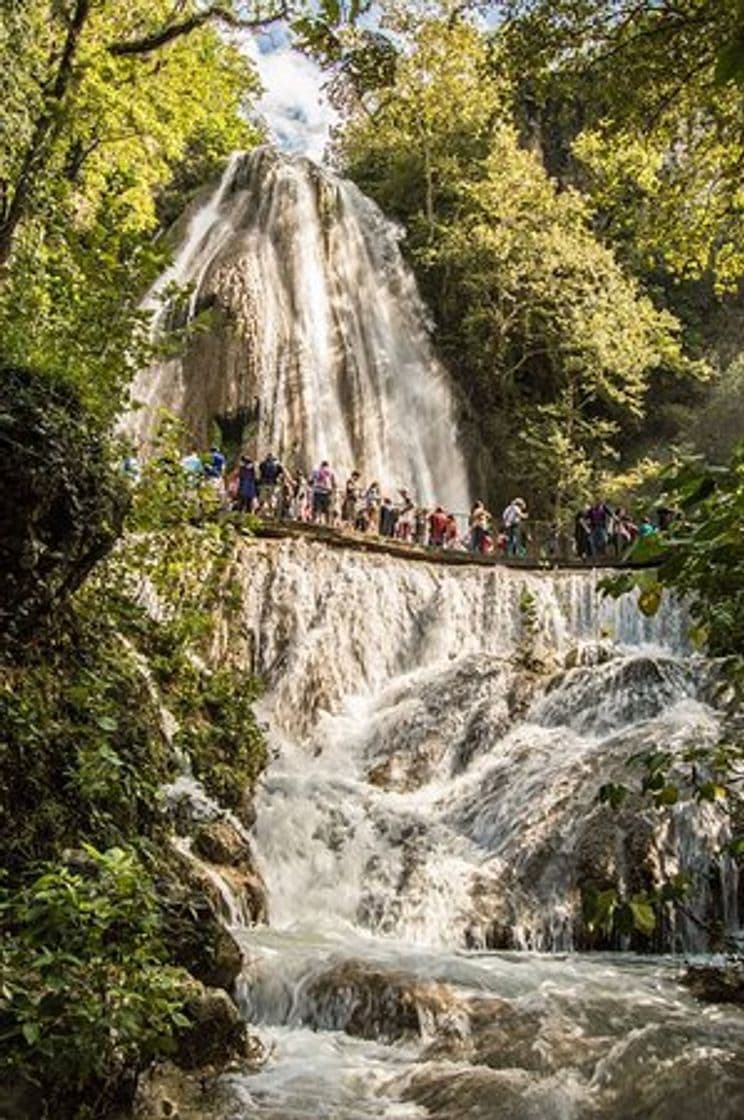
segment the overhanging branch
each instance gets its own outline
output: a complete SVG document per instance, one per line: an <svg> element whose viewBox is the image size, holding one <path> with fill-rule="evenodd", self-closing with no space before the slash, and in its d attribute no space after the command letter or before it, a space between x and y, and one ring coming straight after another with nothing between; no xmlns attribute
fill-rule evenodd
<svg viewBox="0 0 744 1120"><path fill-rule="evenodd" d="M269 25L288 16L288 0L278 0L268 14L251 18L238 16L235 11L223 4L213 4L199 12L182 20L169 24L157 31L137 39L116 42L109 45L108 52L117 57L144 55L154 52L178 38L186 36L210 23L221 23L235 29L246 30L255 30Z"/></svg>

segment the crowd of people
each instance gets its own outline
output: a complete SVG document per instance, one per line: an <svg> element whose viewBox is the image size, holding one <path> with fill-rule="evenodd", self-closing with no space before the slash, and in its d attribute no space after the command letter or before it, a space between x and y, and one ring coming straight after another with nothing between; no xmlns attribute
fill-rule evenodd
<svg viewBox="0 0 744 1120"><path fill-rule="evenodd" d="M647 513L636 521L624 505L612 509L603 499L597 498L592 504L577 510L574 521L574 548L577 558L589 560L606 557L620 558L636 540L667 529L676 516L676 512L663 506L655 511L655 521Z"/></svg>
<svg viewBox="0 0 744 1120"><path fill-rule="evenodd" d="M245 453L229 471L226 457L216 445L203 455L194 450L180 461L187 475L213 484L226 508L267 517L311 523L433 548L515 558L526 557L530 548L529 514L525 500L516 496L497 518L478 500L468 513L449 510L439 503L432 508L419 505L408 489L400 488L394 497L384 494L378 481L364 482L356 469L341 484L329 461L324 459L310 472L289 469L270 452L258 463ZM575 512L572 548L567 549L557 526L540 543L540 554L557 557L572 551L577 558L589 561L621 557L637 538L667 528L675 513L664 508L657 510L655 523L648 515L634 521L626 507L611 508L605 500L600 498ZM134 476L138 472L136 460L126 460L125 469Z"/></svg>

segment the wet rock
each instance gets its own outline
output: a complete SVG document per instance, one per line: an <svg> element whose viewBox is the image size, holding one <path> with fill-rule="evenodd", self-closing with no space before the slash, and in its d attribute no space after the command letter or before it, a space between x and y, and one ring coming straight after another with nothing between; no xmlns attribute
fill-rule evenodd
<svg viewBox="0 0 744 1120"><path fill-rule="evenodd" d="M193 846L194 853L215 867L241 904L245 919L253 924L268 921L268 893L264 880L256 866L249 842L232 823L226 820L218 820L202 825L194 837Z"/></svg>
<svg viewBox="0 0 744 1120"><path fill-rule="evenodd" d="M425 742L418 745L408 758L396 754L371 769L366 776L371 785L398 792L408 792L422 787L434 778L447 748L439 736L432 736Z"/></svg>
<svg viewBox="0 0 744 1120"><path fill-rule="evenodd" d="M228 820L214 820L201 826L194 837L193 846L195 853L211 863L241 866L252 863L252 855L248 841Z"/></svg>
<svg viewBox="0 0 744 1120"><path fill-rule="evenodd" d="M567 1068L591 1070L598 1054L597 1038L591 1038L566 1016L542 1002L537 1006L525 1006L519 1001L511 1001L495 996L470 998L467 1008L467 1029L457 1032L440 1032L422 1055L425 1060L449 1059L500 1070L518 1069L543 1075L555 1073Z"/></svg>
<svg viewBox="0 0 744 1120"><path fill-rule="evenodd" d="M571 647L566 653L563 660L564 668L568 670L580 667L593 666L604 664L618 655L610 642L587 642Z"/></svg>
<svg viewBox="0 0 744 1120"><path fill-rule="evenodd" d="M180 1029L177 1037L176 1064L185 1069L212 1067L218 1070L237 1057L245 1057L249 1053L247 1028L231 998L222 990L203 986L187 1001L183 1012L190 1024Z"/></svg>
<svg viewBox="0 0 744 1120"><path fill-rule="evenodd" d="M530 717L545 727L569 727L579 733L606 733L659 715L678 701L695 694L694 675L689 667L670 657L639 654L630 658L613 658L596 666L581 667L557 674L547 685L545 698L534 707Z"/></svg>
<svg viewBox="0 0 744 1120"><path fill-rule="evenodd" d="M242 954L239 946L222 921L218 890L196 872L193 864L180 853L171 851L169 869L158 882L158 889L165 917L163 931L164 940L174 962L189 971L196 979L209 986L232 991L242 966Z"/></svg>
<svg viewBox="0 0 744 1120"><path fill-rule="evenodd" d="M248 1037L245 1047L245 1054L234 1055L225 1065L210 1065L187 1070L170 1061L153 1066L140 1080L131 1112L115 1120L169 1120L233 1120L239 1105L231 1083L218 1075L234 1070L244 1073L251 1073L262 1064L266 1055L260 1042L254 1037Z"/></svg>
<svg viewBox="0 0 744 1120"><path fill-rule="evenodd" d="M695 997L706 1002L731 1003L744 1006L744 961L738 960L721 965L696 965L688 968L682 978L682 983L686 985Z"/></svg>
<svg viewBox="0 0 744 1120"><path fill-rule="evenodd" d="M541 679L540 674L521 669L510 682L506 696L506 701L509 719L507 725L525 716L531 704Z"/></svg>
<svg viewBox="0 0 744 1120"><path fill-rule="evenodd" d="M519 673L503 658L478 655L465 659L443 673L440 668L424 681L406 682L393 688L380 699L381 713L371 724L365 754L368 761L367 780L378 787L399 792L412 791L448 774L454 775L463 772L475 758L492 748L510 727L517 709L528 703L528 674Z"/></svg>
<svg viewBox="0 0 744 1120"><path fill-rule="evenodd" d="M351 960L342 962L310 980L304 987L299 997L303 1009L302 1022L314 1029L342 1030L351 1036L392 1042L407 1037L430 1037L438 1030L456 1029L456 1024L465 1012L462 1004L449 986L435 981L423 980L411 975L383 969L362 961Z"/></svg>
<svg viewBox="0 0 744 1120"><path fill-rule="evenodd" d="M633 1030L606 1055L594 1080L601 1094L601 1120L657 1119L662 1120L701 1120L708 1117L717 1120L740 1120L744 1098L744 1054L730 1047L732 1022L709 1020L706 1044L691 1045L689 1021L677 1020L671 1015L665 1021L651 1024L640 1030Z"/></svg>
<svg viewBox="0 0 744 1120"><path fill-rule="evenodd" d="M421 1069L409 1078L402 1095L405 1100L413 1101L425 1109L430 1120L459 1120L462 1116L472 1120L533 1120L537 1116L548 1118L559 1117L557 1112L536 1112L534 1104L528 1096L534 1080L522 1070L497 1071L481 1067L469 1068L445 1066Z"/></svg>

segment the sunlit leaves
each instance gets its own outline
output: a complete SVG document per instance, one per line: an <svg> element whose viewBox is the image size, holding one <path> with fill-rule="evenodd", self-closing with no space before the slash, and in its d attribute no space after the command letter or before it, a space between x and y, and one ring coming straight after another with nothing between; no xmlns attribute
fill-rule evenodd
<svg viewBox="0 0 744 1120"><path fill-rule="evenodd" d="M339 146L350 175L392 215L406 223L409 250L437 315L442 349L480 411L494 455L534 492L555 494L553 515L589 496L601 468L612 464L620 423L634 423L642 413L649 370L685 368L673 317L656 309L595 234L592 209L577 191L553 183L537 154L525 147L515 121L515 90L520 78L499 64L500 46L463 19L424 18L409 11L399 17L406 47L399 52L393 84L368 102L372 112L358 113L344 131Z"/></svg>
<svg viewBox="0 0 744 1120"><path fill-rule="evenodd" d="M583 182L600 209L603 231L635 267L645 270L662 268L682 278L713 276L719 288L735 289L744 265L742 246L744 212L741 183L741 133L744 122L741 88L744 72L741 5L739 0L673 0L649 4L626 0L608 4L606 0L519 0L510 6L514 18L507 27L513 66L522 72L533 97L564 106L578 136L572 148Z"/></svg>
<svg viewBox="0 0 744 1120"><path fill-rule="evenodd" d="M258 133L244 118L245 101L258 89L255 74L241 51L209 27L173 42L153 57L114 58L107 49L112 39L155 26L172 15L173 5L165 0L141 0L125 6L107 0L93 5L76 46L69 83L58 100L51 97L67 27L61 6L45 0L32 0L25 6L15 6L0 28L0 91L7 86L8 98L0 98L0 181L0 223L21 198L22 218L14 228L11 259L0 284L0 334L4 359L60 373L77 384L83 398L107 418L116 412L132 372L147 360L146 318L138 307L143 294L164 264L166 246L152 243L158 220L158 200L179 170L180 209L195 178L182 170L193 162L200 180L215 174L229 150L254 143ZM43 144L37 140L45 124Z"/></svg>

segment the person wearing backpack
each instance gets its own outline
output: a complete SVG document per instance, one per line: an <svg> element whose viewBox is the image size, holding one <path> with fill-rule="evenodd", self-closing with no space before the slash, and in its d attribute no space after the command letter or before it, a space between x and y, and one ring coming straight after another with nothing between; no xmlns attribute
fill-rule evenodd
<svg viewBox="0 0 744 1120"><path fill-rule="evenodd" d="M259 483L260 511L272 516L276 515L278 503L278 484L284 473L284 469L281 463L276 459L272 453L268 453L264 460L259 464Z"/></svg>

